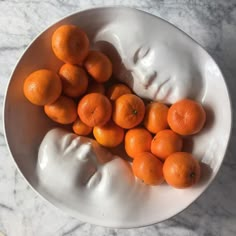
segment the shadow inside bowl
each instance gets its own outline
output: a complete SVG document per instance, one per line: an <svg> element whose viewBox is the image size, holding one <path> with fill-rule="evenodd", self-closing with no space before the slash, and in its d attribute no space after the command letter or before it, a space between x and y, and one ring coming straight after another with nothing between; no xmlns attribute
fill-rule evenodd
<svg viewBox="0 0 236 236"><path fill-rule="evenodd" d="M196 185L196 187L201 187L205 185L209 180L212 176L212 172L213 172L212 168L208 165L206 163L200 162L201 174L199 181Z"/></svg>

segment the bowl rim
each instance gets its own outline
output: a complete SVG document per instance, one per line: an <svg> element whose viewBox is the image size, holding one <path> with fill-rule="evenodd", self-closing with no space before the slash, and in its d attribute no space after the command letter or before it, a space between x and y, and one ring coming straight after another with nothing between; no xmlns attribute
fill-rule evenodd
<svg viewBox="0 0 236 236"><path fill-rule="evenodd" d="M48 25L35 36L33 38L27 46L23 51L17 60L13 68L8 80L7 85L4 92L3 104L2 108L3 120L3 131L6 147L16 168L20 174L33 191L43 200L48 203L60 212L64 214L68 217L73 217L85 223L89 223L95 225L107 228L114 228L125 229L138 228L145 227L160 223L173 218L185 210L198 200L202 195L216 179L217 176L225 158L228 149L232 134L232 128L233 112L232 102L229 91L228 85L226 81L225 77L220 67L216 61L210 53L199 43L184 31L176 26L174 24L163 18L138 7L118 5L107 5L103 6L92 6L82 7L66 15L65 16L54 21L49 25ZM7 128L5 123L6 115L6 107L7 97L9 89L14 73L22 58L27 51L34 43L38 38L50 28L59 23L69 18L81 13L93 10L97 10L116 9L116 8L121 9L133 11L138 11L153 18L160 20L170 25L186 36L196 44L202 49L203 49L209 58L211 58L218 68L224 83L227 92L227 96L229 103L230 118L229 116L230 124L230 129L227 142L224 153L220 162L218 166L215 170L215 174L204 187L202 191L196 196L192 202L188 204L182 209L178 212L169 217L164 219L157 222L153 221L147 224L143 224L122 226L117 224L110 225L102 224L98 223L91 219L90 223L82 220L84 219L75 216L57 206L36 190L23 174L15 160L10 148L7 137Z"/></svg>

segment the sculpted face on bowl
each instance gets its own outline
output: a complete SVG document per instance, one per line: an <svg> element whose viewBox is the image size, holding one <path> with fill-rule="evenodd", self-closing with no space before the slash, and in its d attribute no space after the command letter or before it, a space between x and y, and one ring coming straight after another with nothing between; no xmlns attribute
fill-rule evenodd
<svg viewBox="0 0 236 236"><path fill-rule="evenodd" d="M102 147L94 140L86 137L78 136L75 134L59 128L56 128L49 131L45 136L41 144L39 149L37 170L38 170L39 181L54 188L57 193L58 186L55 183L59 180L61 190L67 190L69 191L78 190L78 192L84 191L93 194L92 192L101 189L102 194L104 192L103 188L105 188L112 183L113 186L109 186L108 188L120 189L120 187L116 186L124 181L120 181L121 177L125 179L123 186L128 185L129 190L134 184L134 177L128 164L121 159L111 154L109 151ZM113 174L109 169L113 162L117 169L117 173L115 173L114 178L109 179L109 175ZM115 159L120 159L119 162ZM118 174L123 172L123 175ZM53 181L52 184L49 182Z"/></svg>
<svg viewBox="0 0 236 236"><path fill-rule="evenodd" d="M99 145L95 140L85 137L81 137L60 128L56 128L49 131L45 136L40 146L38 157L37 168L38 184L54 197L66 203L70 198L77 202L77 208L83 208L88 204L93 206L92 210L94 213L98 209L106 214L112 206L112 214L117 218L124 218L137 213L133 210L144 202L145 197L148 192L148 188L135 179L129 164L121 158L113 155L107 150ZM90 206L86 208L90 212Z"/></svg>
<svg viewBox="0 0 236 236"><path fill-rule="evenodd" d="M104 226L126 228L143 226L159 222L175 215L191 204L209 185L215 177L222 163L229 139L231 127L231 112L229 96L222 73L214 61L207 52L185 34L173 26L159 18L135 9L120 7L105 7L78 12L63 19L40 34L27 49L19 61L11 77L7 91L4 107L4 123L6 137L9 148L17 167L32 187L42 196L56 206L83 221ZM73 24L78 25L88 34L92 47L102 47L114 62L114 75L127 84L141 97L172 103L182 97L188 97L201 101L207 113L206 126L201 134L194 136L190 141L189 149L200 162L209 166L208 170L203 169L202 178L197 186L189 189L177 190L169 187L165 184L155 187L148 187L135 180L126 162L97 147L93 141L82 138L61 130L54 130L55 123L49 121L41 109L29 103L24 96L22 90L24 79L34 70L45 68L57 71L63 62L57 60L51 49L51 37L56 28L64 24ZM42 140L44 140L40 149L38 160L38 151ZM24 134L24 138L20 135L15 134Z"/></svg>
<svg viewBox="0 0 236 236"><path fill-rule="evenodd" d="M122 18L103 27L96 35L95 40L97 43L106 42L112 45L118 53L120 60L110 53L113 64L115 68L114 73L117 78L131 87L135 93L144 98L163 102L168 104L172 104L179 100L187 97L201 100L205 89L204 84L198 63L198 55L193 53L192 42L186 42L166 34L164 30L154 30L146 34L142 28L144 23L136 19L130 19L128 25Z"/></svg>

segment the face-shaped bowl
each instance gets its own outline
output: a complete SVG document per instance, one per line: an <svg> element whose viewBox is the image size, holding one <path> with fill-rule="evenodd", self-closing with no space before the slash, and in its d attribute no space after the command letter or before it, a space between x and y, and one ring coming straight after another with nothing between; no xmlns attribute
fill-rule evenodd
<svg viewBox="0 0 236 236"><path fill-rule="evenodd" d="M229 94L222 74L216 63L204 49L184 33L164 20L149 14L132 8L116 7L108 7L85 10L69 16L61 20L44 31L32 42L18 62L11 76L5 98L4 109L4 123L6 140L16 166L34 190L54 205L83 221L104 226L126 228L143 226L159 222L175 215L182 211L199 197L214 179L222 163L230 136L231 126L231 111ZM108 55L115 58L114 47L121 58L122 63L115 62L114 69L118 76L122 66L127 67L127 74L123 72L123 81L134 87L143 97L148 93L132 80L128 82L128 74L134 76L136 72L136 66L140 71L139 76L147 75L149 70L164 77L169 67L169 72L166 76L175 79L172 87L176 83L183 91L184 96L192 97L202 102L207 112L207 121L203 131L199 134L189 139L187 147L202 164L202 176L200 182L194 187L183 190L176 190L164 184L153 188L152 196L147 196L146 201L139 204L142 214L135 214L131 217L118 218L101 214L97 215L91 210L81 212L76 206L76 202L62 202L45 191L38 184L36 171L38 148L45 134L53 127L58 127L55 123L51 122L45 115L42 108L33 105L27 101L23 94L23 82L27 75L35 70L45 68L57 71L62 64L54 55L51 49L51 36L55 29L62 24L76 24L87 32L92 46L108 51ZM143 57L148 51L152 57L139 63L137 51ZM168 53L174 57L168 64ZM169 103L178 98L179 92L176 97L170 98ZM111 212L122 206L114 206ZM113 43L113 49L109 49ZM155 69L155 59L157 67Z"/></svg>

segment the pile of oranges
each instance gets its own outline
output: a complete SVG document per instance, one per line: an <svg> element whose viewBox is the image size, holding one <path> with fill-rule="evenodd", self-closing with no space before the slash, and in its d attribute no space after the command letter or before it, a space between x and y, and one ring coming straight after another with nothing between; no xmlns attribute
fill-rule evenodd
<svg viewBox="0 0 236 236"><path fill-rule="evenodd" d="M134 175L148 185L160 185L164 180L170 185L176 188L183 188L190 187L198 181L200 176L200 166L197 160L189 153L183 151L183 136L193 135L199 132L203 128L206 118L205 112L201 104L189 99L180 100L170 106L154 101L146 101L133 93L131 89L124 84L112 80L112 64L110 60L104 53L90 49L89 39L85 32L75 25L61 25L53 34L51 43L53 51L57 58L64 62L58 72L44 69L38 70L30 74L25 80L23 89L25 97L32 103L39 106L43 106L46 115L54 121L60 124L70 124L74 132L79 135L94 137L98 143L110 149L122 144L128 156L133 159L132 166Z"/></svg>

